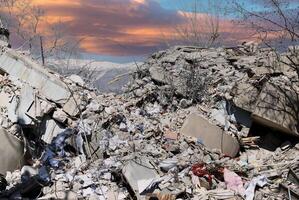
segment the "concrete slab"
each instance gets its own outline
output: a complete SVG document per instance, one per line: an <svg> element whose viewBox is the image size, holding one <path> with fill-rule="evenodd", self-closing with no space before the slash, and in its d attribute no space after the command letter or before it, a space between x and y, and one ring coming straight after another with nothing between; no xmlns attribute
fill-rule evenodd
<svg viewBox="0 0 299 200"><path fill-rule="evenodd" d="M67 101L63 107L64 112L65 112L71 116L76 116L78 115L80 111L78 107L79 106L81 102L80 97L79 97L75 95L71 97L70 97L68 101Z"/></svg>
<svg viewBox="0 0 299 200"><path fill-rule="evenodd" d="M159 176L156 171L152 164L145 158L141 158L139 159L133 160L126 163L122 170L122 173L136 195L139 200L140 196L140 194L144 191L139 191L145 189L144 184L149 185L155 180L159 178Z"/></svg>
<svg viewBox="0 0 299 200"><path fill-rule="evenodd" d="M44 121L42 126L44 130L45 128L44 134L43 134L41 139L48 144L50 144L52 142L53 138L64 131L66 130L58 124L55 120L51 119L47 119L45 120Z"/></svg>
<svg viewBox="0 0 299 200"><path fill-rule="evenodd" d="M259 91L253 86L249 83L245 82L240 82L242 83L238 83L232 90L233 101L236 106L245 110L252 113L254 110L259 93Z"/></svg>
<svg viewBox="0 0 299 200"><path fill-rule="evenodd" d="M0 153L1 151L0 158L1 161L0 166L0 173L4 175L5 175L7 171L12 171L21 168L24 162L24 158L23 157L24 153L24 149L23 142L19 140L19 139L8 133L4 130L5 129L0 128Z"/></svg>
<svg viewBox="0 0 299 200"><path fill-rule="evenodd" d="M228 155L232 157L235 157L239 151L239 143L237 139L227 134L220 128L219 127L212 124L207 120L202 117L199 114L195 113L191 113L187 118L182 127L180 131L181 134L188 136L194 137L200 140L207 148L212 149L218 149L222 151L223 153Z"/></svg>
<svg viewBox="0 0 299 200"><path fill-rule="evenodd" d="M10 98L10 94L6 93L2 91L0 93L0 107L8 107Z"/></svg>
<svg viewBox="0 0 299 200"><path fill-rule="evenodd" d="M298 91L289 91L288 93L286 88L283 93L272 83L267 83L264 87L258 99L256 107L252 115L253 120L258 123L279 131L283 132L299 137L298 129L298 119L295 117L299 115L296 113L296 109L298 97Z"/></svg>
<svg viewBox="0 0 299 200"><path fill-rule="evenodd" d="M23 125L29 125L33 124L33 122L32 118L27 115L27 111L28 113L32 107L33 104L35 99L35 92L32 87L31 87L27 84L25 84L21 89L20 95L19 98L19 103L17 107L16 113L18 117L18 122ZM35 119L35 116L31 116L34 117Z"/></svg>
<svg viewBox="0 0 299 200"><path fill-rule="evenodd" d="M16 77L24 82L37 89L43 95L48 99L58 103L64 103L70 98L70 93L65 84L58 77L51 73L41 66L29 58L20 54L15 51L11 49L7 49L7 51L0 56L0 69L4 71L10 75Z"/></svg>

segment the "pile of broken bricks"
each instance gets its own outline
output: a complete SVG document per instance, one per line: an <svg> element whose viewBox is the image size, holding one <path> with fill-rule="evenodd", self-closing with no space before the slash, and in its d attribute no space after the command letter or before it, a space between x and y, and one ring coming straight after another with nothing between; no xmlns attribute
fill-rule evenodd
<svg viewBox="0 0 299 200"><path fill-rule="evenodd" d="M100 94L86 86L81 78L75 75L64 77L46 69L28 57L19 52L3 46L0 56L0 121L1 153L0 178L0 198L24 199L157 199L161 200L184 199L299 199L299 155L298 134L290 124L292 120L286 120L288 124L281 123L279 118L271 119L271 112L261 112L259 108L259 98L268 98L263 95L268 81L277 79L277 74L292 80L292 72L282 67L276 69L270 68L274 59L271 50L258 48L249 43L238 47L210 49L191 47L177 47L153 54L139 69L123 94ZM198 67L201 74L211 77L204 82L204 92L200 92L201 97L195 99L189 96L189 83L180 76L194 66Z"/></svg>

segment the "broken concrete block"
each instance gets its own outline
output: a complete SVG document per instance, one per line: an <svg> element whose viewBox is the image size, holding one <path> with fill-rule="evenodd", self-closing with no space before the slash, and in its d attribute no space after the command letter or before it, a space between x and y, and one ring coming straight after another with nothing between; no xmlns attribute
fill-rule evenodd
<svg viewBox="0 0 299 200"><path fill-rule="evenodd" d="M61 109L59 109L54 112L52 117L54 117L52 118L59 122L64 123L67 121L68 117L66 113L62 111L64 110Z"/></svg>
<svg viewBox="0 0 299 200"><path fill-rule="evenodd" d="M75 83L77 83L79 85L84 86L85 84L84 80L79 76L74 74L71 75L67 77L67 78L74 82Z"/></svg>
<svg viewBox="0 0 299 200"><path fill-rule="evenodd" d="M151 78L154 80L165 84L166 82L167 84L167 81L165 77L166 77L165 70L161 67L157 65L152 66L149 70L150 74L151 74Z"/></svg>
<svg viewBox="0 0 299 200"><path fill-rule="evenodd" d="M180 131L180 133L186 136L189 136L194 137L201 141L204 145L210 149L220 149L223 153L228 155L232 157L235 157L239 151L239 143L237 139L227 134L220 128L219 127L212 124L207 120L195 113L191 113L187 118L182 127Z"/></svg>
<svg viewBox="0 0 299 200"><path fill-rule="evenodd" d="M51 119L45 119L42 126L44 130L45 130L43 135L41 139L45 142L49 144L52 142L53 138L57 136L59 134L66 130L58 124L55 120Z"/></svg>
<svg viewBox="0 0 299 200"><path fill-rule="evenodd" d="M8 107L9 102L10 98L10 95L9 94L2 91L0 93L0 107Z"/></svg>
<svg viewBox="0 0 299 200"><path fill-rule="evenodd" d="M39 117L41 117L47 114L48 114L54 110L56 106L54 106L56 105L45 100L39 99L40 106L39 104L40 110L40 115L36 116Z"/></svg>
<svg viewBox="0 0 299 200"><path fill-rule="evenodd" d="M254 87L254 86L247 82L242 82L237 84L236 84L234 88L232 90L233 101L236 106L245 110L249 112L253 112L255 107L256 101L258 97L259 93L258 89Z"/></svg>
<svg viewBox="0 0 299 200"><path fill-rule="evenodd" d="M8 119L13 123L17 123L18 121L17 109L19 101L19 98L17 96L13 96L13 97L10 103L7 108L8 111L7 116L8 114Z"/></svg>
<svg viewBox="0 0 299 200"><path fill-rule="evenodd" d="M63 81L61 81L58 77L53 74L49 73L46 69L38 64L28 57L18 53L14 50L8 48L0 57L0 69L4 71L10 75L16 77L26 83L35 88L43 95L48 99L58 103L64 103L68 100L70 96L70 92Z"/></svg>
<svg viewBox="0 0 299 200"><path fill-rule="evenodd" d="M255 122L259 123L271 128L299 137L298 129L298 113L296 113L296 109L298 102L297 103L298 97L298 91L290 90L284 85L276 85L280 83L276 83L268 82L264 87L259 97L257 102L256 107L252 115Z"/></svg>
<svg viewBox="0 0 299 200"><path fill-rule="evenodd" d="M51 103L46 100L42 99L37 96L35 96L35 99L33 103L26 113L26 115L35 120L40 120L46 115L55 110L56 107L54 103Z"/></svg>
<svg viewBox="0 0 299 200"><path fill-rule="evenodd" d="M75 95L73 96L71 96L63 107L63 110L68 114L71 116L76 116L78 115L80 111L79 108L81 101L79 96Z"/></svg>
<svg viewBox="0 0 299 200"><path fill-rule="evenodd" d="M137 197L137 198L146 191L150 189L153 189L151 188L155 183L155 182L159 177L153 165L145 158L141 158L133 161L129 161L122 169L122 173Z"/></svg>
<svg viewBox="0 0 299 200"><path fill-rule="evenodd" d="M23 159L24 153L24 149L23 142L19 140L19 139L8 133L4 130L5 129L0 128L0 139L1 143L0 148L0 153L1 151L0 158L1 161L0 166L0 174L6 174L7 171L12 171L18 169L16 168L21 168L24 162L24 157Z"/></svg>
<svg viewBox="0 0 299 200"><path fill-rule="evenodd" d="M27 84L25 84L24 87L21 88L21 92L19 98L19 103L17 107L16 113L18 116L18 121L19 123L24 125L28 125L32 124L32 118L35 118L35 116L29 117L27 114L28 110L29 112L35 100L35 93L32 87L31 87Z"/></svg>
<svg viewBox="0 0 299 200"><path fill-rule="evenodd" d="M33 125L33 121L38 119L36 118L41 118L44 114L42 110L41 100L36 96L35 91L32 87L25 83L21 89L20 94L19 96L14 96L11 102L8 106L9 114L9 119L13 122L17 122L22 125Z"/></svg>

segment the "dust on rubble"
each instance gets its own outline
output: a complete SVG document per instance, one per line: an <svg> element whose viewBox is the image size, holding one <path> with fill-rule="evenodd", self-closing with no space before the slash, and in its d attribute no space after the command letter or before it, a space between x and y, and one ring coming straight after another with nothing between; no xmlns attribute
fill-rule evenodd
<svg viewBox="0 0 299 200"><path fill-rule="evenodd" d="M203 48L179 46L153 54L133 75L123 94L100 94L86 85L83 79L76 75L65 77L46 69L22 53L9 48L7 41L2 40L0 56L0 152L0 183L0 198L75 199L157 199L161 200L184 199L299 199L299 152L297 123L287 98L282 98L281 92L274 89L273 83L281 88L290 88L289 83L298 81L294 71L285 64L277 64L276 55L271 49L259 48L252 42L237 47L208 49ZM282 59L291 53L279 54ZM285 107L284 112L276 108Z"/></svg>

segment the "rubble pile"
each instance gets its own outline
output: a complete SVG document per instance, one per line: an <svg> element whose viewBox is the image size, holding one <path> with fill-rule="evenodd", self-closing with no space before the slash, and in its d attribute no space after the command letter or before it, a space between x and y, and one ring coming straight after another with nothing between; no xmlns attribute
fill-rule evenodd
<svg viewBox="0 0 299 200"><path fill-rule="evenodd" d="M142 97L150 100L154 97L164 108L169 106L175 109L178 107L185 108L196 103L207 107L208 115L212 115L221 124L217 124L224 126L224 120L217 116L224 109L226 113L235 119L230 119L242 125L244 134L242 135L247 135L250 127L252 119L272 128L278 129L289 134L298 135L296 124L298 113L296 113L290 104L296 105L296 100L299 91L298 87L299 85L297 71L290 63L289 57L293 57L292 62L298 62L298 55L293 55L294 51L278 54L274 49L268 48L259 48L253 43L249 42L237 47L225 48L206 48L178 46L165 51L161 51L154 54L140 67L136 74L133 82L128 86L129 96L134 97ZM239 135L239 129L234 133ZM273 105L277 106L273 110ZM224 128L228 130L228 125Z"/></svg>
<svg viewBox="0 0 299 200"><path fill-rule="evenodd" d="M0 118L1 155L0 174L0 197L16 199L149 199L169 200L176 199L298 199L299 151L296 126L288 126L294 119L281 123L278 118L273 119L269 113L255 111L262 108L263 99L268 99L267 85L279 77L296 78L290 69L282 69L280 65L274 68L275 61L273 51L268 49L260 49L250 43L234 48L205 49L194 47L179 47L156 53L136 71L134 78L124 94L99 94L94 90L87 88L82 79L75 75L63 77L48 70L21 53L3 46L0 56Z"/></svg>

